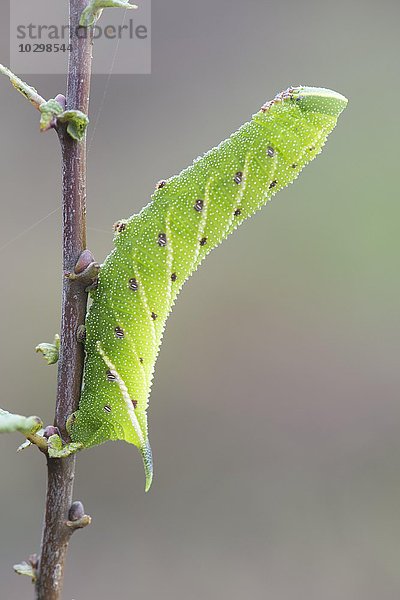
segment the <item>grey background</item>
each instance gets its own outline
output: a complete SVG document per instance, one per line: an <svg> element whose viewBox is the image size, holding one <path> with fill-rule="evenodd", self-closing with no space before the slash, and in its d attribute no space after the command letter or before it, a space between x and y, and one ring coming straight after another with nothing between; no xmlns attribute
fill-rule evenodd
<svg viewBox="0 0 400 600"><path fill-rule="evenodd" d="M112 247L112 223L141 209L159 179L177 173L198 155L228 135L278 91L292 84L325 85L344 93L351 101L323 154L302 174L301 178L213 253L184 289L168 325L151 398L150 422L156 472L153 489L145 496L141 460L135 448L114 442L79 455L76 494L93 517L93 526L73 537L68 563L64 598L79 600L140 597L173 599L270 598L277 600L398 600L400 593L400 421L398 228L400 213L398 195L399 4L393 0L282 1L241 0L153 1L153 75L94 79L91 110L88 213L90 246L100 261ZM1 161L1 246L19 235L19 239L2 248L0 347L1 406L22 413L38 413L48 422L52 421L56 372L33 353L36 343L52 338L60 319L60 212L26 233L26 229L60 205L60 162L56 136L38 134L38 115L4 80L0 80ZM11 565L39 548L46 471L39 453L15 454L18 438L4 435L0 440L1 472L0 597L9 600L33 597L29 582L12 574ZM64 90L64 77L30 77L42 95L50 98ZM8 14L5 5L0 6L0 57L6 62Z"/></svg>
<svg viewBox="0 0 400 600"><path fill-rule="evenodd" d="M62 39L56 39L46 36L46 32L54 36L56 25L58 34L62 36L63 26L68 26L69 3L65 0L37 0L33 3L29 0L21 0L10 3L10 68L15 72L28 74L65 74L67 69L68 51L55 52L55 45L69 45L67 28ZM105 10L96 25L94 32L96 42L95 59L92 65L93 74L107 75L111 71L116 74L151 74L151 0L141 0L137 9L125 10ZM108 29L113 27L116 33L120 25L126 28L118 41L111 39L114 34ZM33 51L38 44L51 44L54 51L38 52ZM134 30L140 26L139 35L130 35L130 21ZM20 52L21 43L25 49L30 44L31 51ZM144 35L143 27L147 28L147 36ZM39 38L39 28L43 26ZM21 39L22 31L26 38ZM32 39L28 38L32 30ZM20 25L24 28L21 32Z"/></svg>

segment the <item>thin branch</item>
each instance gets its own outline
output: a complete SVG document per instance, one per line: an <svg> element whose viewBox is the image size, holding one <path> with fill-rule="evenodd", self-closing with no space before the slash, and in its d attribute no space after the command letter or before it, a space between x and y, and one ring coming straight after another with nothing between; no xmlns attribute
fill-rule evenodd
<svg viewBox="0 0 400 600"><path fill-rule="evenodd" d="M37 434L26 434L26 437L28 441L32 444L37 446L43 453L47 453L48 449L48 447L47 440L41 436Z"/></svg>
<svg viewBox="0 0 400 600"><path fill-rule="evenodd" d="M67 524L69 510L71 506L75 468L75 455L62 459L47 459L48 471L48 483L45 516L40 559L35 587L37 600L59 600L61 596L65 561L70 537L74 529ZM87 298L83 283L63 277L61 340L55 422L64 440L69 439L66 429L67 418L77 409L80 395L84 356L82 345L77 342L77 330L84 322ZM65 124L57 127L62 149L63 165L63 273L73 271L79 257L86 246L86 141L78 142L67 134ZM87 4L86 0L69 0L70 12L71 51L69 59L66 110L78 110L88 114L92 53L92 30L88 30L85 36L74 36L81 15Z"/></svg>
<svg viewBox="0 0 400 600"><path fill-rule="evenodd" d="M30 86L23 81L19 78L6 67L0 64L0 73L5 75L9 78L11 83L17 91L19 91L25 98L29 100L34 107L39 110L40 106L46 102L44 98L39 95L36 89Z"/></svg>

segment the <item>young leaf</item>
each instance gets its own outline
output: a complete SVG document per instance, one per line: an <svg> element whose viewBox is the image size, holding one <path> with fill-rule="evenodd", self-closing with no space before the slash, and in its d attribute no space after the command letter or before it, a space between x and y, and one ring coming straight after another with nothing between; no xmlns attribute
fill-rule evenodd
<svg viewBox="0 0 400 600"><path fill-rule="evenodd" d="M90 0L89 4L82 13L80 20L80 27L90 27L94 26L97 21L100 17L104 8L116 8L135 9L138 7L135 5L129 4L129 0Z"/></svg>
<svg viewBox="0 0 400 600"><path fill-rule="evenodd" d="M33 584L37 579L37 575L36 571L33 566L25 561L21 562L23 563L13 565L14 572L20 575L24 575L30 577Z"/></svg>
<svg viewBox="0 0 400 600"><path fill-rule="evenodd" d="M48 454L50 458L64 458L73 454L74 454L82 448L82 443L71 443L63 445L62 440L59 435L55 434L49 437L48 442Z"/></svg>
<svg viewBox="0 0 400 600"><path fill-rule="evenodd" d="M88 117L82 112L78 110L68 110L63 112L57 116L57 121L63 123L67 123L67 132L73 139L77 141L81 141L85 134L89 121Z"/></svg>
<svg viewBox="0 0 400 600"><path fill-rule="evenodd" d="M150 203L137 215L116 224L116 247L106 260L100 271L98 283L86 321L86 357L83 389L78 411L69 420L72 439L88 447L110 440L121 439L136 445L142 453L146 472L146 490L150 486L152 475L152 458L149 444L146 413L154 368L167 318L183 284L197 268L208 253L280 190L296 179L302 169L319 153L347 103L344 97L332 91L320 88L298 87L288 89L266 104L252 118L227 140L206 154L177 176L159 183Z"/></svg>
<svg viewBox="0 0 400 600"><path fill-rule="evenodd" d="M38 345L35 349L36 352L42 354L44 359L46 360L48 365L54 364L58 362L59 357L60 345L60 336L57 334L55 334L54 341L53 343L42 343Z"/></svg>
<svg viewBox="0 0 400 600"><path fill-rule="evenodd" d="M40 125L40 130L43 132L47 131L56 124L56 117L63 112L63 108L56 99L51 99L47 101L40 105L39 110L41 114Z"/></svg>

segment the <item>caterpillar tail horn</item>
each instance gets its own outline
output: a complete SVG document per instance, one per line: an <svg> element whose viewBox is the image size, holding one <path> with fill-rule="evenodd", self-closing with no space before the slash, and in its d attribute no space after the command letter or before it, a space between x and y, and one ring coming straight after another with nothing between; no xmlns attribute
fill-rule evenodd
<svg viewBox="0 0 400 600"><path fill-rule="evenodd" d="M151 486L153 478L153 461L152 452L150 444L147 439L144 444L140 449L140 452L142 456L145 474L146 481L145 482L145 492L148 492Z"/></svg>

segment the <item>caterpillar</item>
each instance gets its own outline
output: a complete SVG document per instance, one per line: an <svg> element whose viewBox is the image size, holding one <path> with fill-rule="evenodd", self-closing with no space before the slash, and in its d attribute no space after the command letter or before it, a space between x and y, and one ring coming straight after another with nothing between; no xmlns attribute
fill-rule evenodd
<svg viewBox="0 0 400 600"><path fill-rule="evenodd" d="M115 247L101 267L96 289L91 292L92 302L86 318L85 363L83 388L78 409L69 422L71 439L88 447L110 440L124 440L137 446L142 454L146 478L146 491L150 487L153 475L152 455L148 439L147 410L154 369L167 318L183 284L198 267L208 253L280 190L296 179L303 167L319 153L347 103L347 98L331 90L300 86L287 89L268 102L245 124L217 147L211 150L178 175L159 182L150 203L138 214L115 224Z"/></svg>

